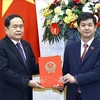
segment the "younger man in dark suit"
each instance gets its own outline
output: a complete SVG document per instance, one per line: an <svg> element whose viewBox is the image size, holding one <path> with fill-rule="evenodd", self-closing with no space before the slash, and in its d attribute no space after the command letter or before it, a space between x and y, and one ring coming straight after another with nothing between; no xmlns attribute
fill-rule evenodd
<svg viewBox="0 0 100 100"><path fill-rule="evenodd" d="M99 95L100 89L100 41L96 40L94 37L95 32L97 27L96 26L96 19L93 14L87 12L83 12L78 18L77 20L78 28L79 33L80 31L81 36L81 40L80 40L76 42L66 46L64 55L63 72L64 76L60 78L61 79L59 80L65 84L65 87L67 84L67 92L66 96L67 98L66 100L100 100L100 93ZM60 89L62 87L56 86L55 87L56 89Z"/></svg>
<svg viewBox="0 0 100 100"><path fill-rule="evenodd" d="M20 15L14 14L10 15L5 19L5 29L6 35L0 42L0 100L32 100L32 88L42 88L42 85L41 87L38 81L32 80L32 76L33 74L37 74L39 73L38 66L35 61L35 58L30 45L29 43L22 39L21 39L24 33L24 22Z"/></svg>

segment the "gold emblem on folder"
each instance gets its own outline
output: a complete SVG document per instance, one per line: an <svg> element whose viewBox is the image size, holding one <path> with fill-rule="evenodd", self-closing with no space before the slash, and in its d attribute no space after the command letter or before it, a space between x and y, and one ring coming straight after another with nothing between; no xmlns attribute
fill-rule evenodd
<svg viewBox="0 0 100 100"><path fill-rule="evenodd" d="M48 73L54 73L56 69L56 64L53 62L48 62L45 64L45 68Z"/></svg>

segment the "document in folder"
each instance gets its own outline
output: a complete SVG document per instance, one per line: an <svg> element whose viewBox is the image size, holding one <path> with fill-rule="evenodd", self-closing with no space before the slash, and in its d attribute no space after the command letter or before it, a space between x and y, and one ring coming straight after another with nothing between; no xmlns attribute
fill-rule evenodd
<svg viewBox="0 0 100 100"><path fill-rule="evenodd" d="M43 87L47 87L47 88L51 87L55 85L58 85L59 83L59 86L63 86L63 85L59 80L59 79L62 75L62 64L61 57L59 56L50 56L48 57L39 57L39 64L40 78L40 82Z"/></svg>

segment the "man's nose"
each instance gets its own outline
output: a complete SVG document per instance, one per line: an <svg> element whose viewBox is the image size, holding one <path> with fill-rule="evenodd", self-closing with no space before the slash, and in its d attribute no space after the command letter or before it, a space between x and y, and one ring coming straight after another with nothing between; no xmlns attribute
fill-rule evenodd
<svg viewBox="0 0 100 100"><path fill-rule="evenodd" d="M18 31L22 30L21 29L18 25L17 30Z"/></svg>
<svg viewBox="0 0 100 100"><path fill-rule="evenodd" d="M89 26L87 25L86 24L85 29L89 29Z"/></svg>

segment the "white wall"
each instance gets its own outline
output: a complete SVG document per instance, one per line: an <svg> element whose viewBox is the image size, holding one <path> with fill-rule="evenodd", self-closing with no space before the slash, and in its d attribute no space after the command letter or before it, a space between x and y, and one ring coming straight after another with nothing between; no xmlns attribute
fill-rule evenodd
<svg viewBox="0 0 100 100"><path fill-rule="evenodd" d="M47 2L51 2L51 3L55 0L36 0L36 7L37 15L38 25L39 39L40 49L40 53L41 57L44 56L45 56L60 55L62 58L63 60L64 46L64 42L63 40L58 43L56 43L52 45L51 46L48 42L44 43L40 41L42 41L42 38L44 30L42 27L43 26L44 18L42 15L42 13L40 13L41 9L45 7L47 4ZM33 92L33 100L56 100L54 99L59 100L66 100L64 99L64 95L65 93L63 92L61 93L52 89L53 88L50 88L41 90L34 89ZM39 79L39 76L35 76L35 79Z"/></svg>

